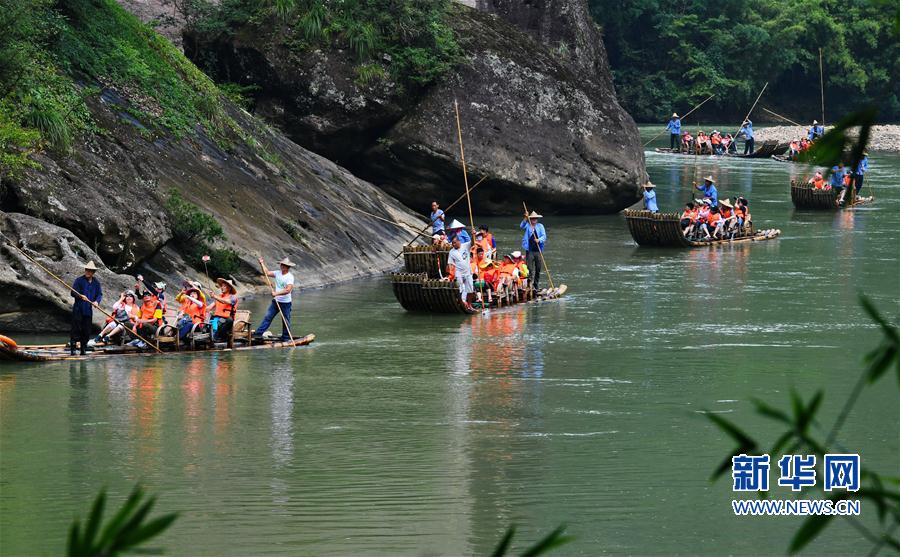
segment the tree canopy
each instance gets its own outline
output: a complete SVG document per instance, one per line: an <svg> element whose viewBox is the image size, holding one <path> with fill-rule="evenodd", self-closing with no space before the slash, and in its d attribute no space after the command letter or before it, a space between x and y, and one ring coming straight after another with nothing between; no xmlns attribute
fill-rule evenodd
<svg viewBox="0 0 900 557"><path fill-rule="evenodd" d="M660 0L588 0L593 14L603 33L620 101L638 121L659 121L675 111L684 112L711 94L717 95L701 109L705 118L742 119L766 81L770 84L760 104L800 122L820 117L819 47L823 53L827 121L832 121L865 103L876 103L881 121L900 120L900 96L896 81L900 71L900 42L896 37L897 5L884 0L717 0L681 0L674 3Z"/></svg>

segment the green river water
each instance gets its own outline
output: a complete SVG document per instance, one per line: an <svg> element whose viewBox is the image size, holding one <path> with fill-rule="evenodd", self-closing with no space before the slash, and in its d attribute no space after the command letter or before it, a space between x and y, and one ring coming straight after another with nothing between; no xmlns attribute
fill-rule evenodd
<svg viewBox="0 0 900 557"><path fill-rule="evenodd" d="M563 301L472 316L417 316L402 311L382 277L296 295L294 331L319 335L310 348L35 365L0 365L0 554L13 556L60 555L71 518L87 512L92 496L105 485L117 504L137 481L158 496L158 512L179 511L182 517L155 543L172 555L487 555L510 524L517 524L519 541L532 541L564 522L575 539L559 555L782 555L801 518L737 518L732 514L730 477L710 484L709 475L733 446L700 412L721 412L772 442L777 428L754 415L751 399L756 396L786 409L791 386L808 395L825 388L821 428L829 428L860 372L862 356L880 337L857 304L857 291L868 293L889 316L897 315L900 286L900 156L873 153L868 181L879 200L871 206L843 213L802 213L792 209L787 183L804 168L772 161L714 160L647 153L647 165L664 209L674 210L690 197L690 182L710 172L717 176L721 195L746 195L757 226L783 230L779 240L714 249L660 250L635 247L620 216L545 219L550 239L546 256L555 282L570 286ZM865 391L838 441L874 469L895 476L900 468L900 411L893 378ZM810 554L847 555L867 552L856 531L839 518L810 550ZM516 218L488 218L503 249L517 249L519 237ZM876 510L862 502L862 522L875 524ZM771 497L791 497L772 480ZM248 301L260 316L265 300Z"/></svg>

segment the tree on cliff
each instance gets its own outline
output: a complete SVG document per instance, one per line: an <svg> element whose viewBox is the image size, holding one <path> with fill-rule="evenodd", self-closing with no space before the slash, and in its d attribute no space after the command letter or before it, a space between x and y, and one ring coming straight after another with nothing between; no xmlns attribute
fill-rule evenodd
<svg viewBox="0 0 900 557"><path fill-rule="evenodd" d="M602 26L620 101L638 121L656 121L675 110L682 110L714 92L717 96L703 110L712 117L740 118L764 83L770 82L766 98L794 117L804 119L819 116L819 85L818 48L823 48L827 110L836 116L878 98L883 120L900 120L900 97L895 83L900 71L900 44L890 35L898 15L885 0L842 2L827 0L780 0L708 2L697 0L676 3L644 0L623 3L612 0L589 0L596 21Z"/></svg>

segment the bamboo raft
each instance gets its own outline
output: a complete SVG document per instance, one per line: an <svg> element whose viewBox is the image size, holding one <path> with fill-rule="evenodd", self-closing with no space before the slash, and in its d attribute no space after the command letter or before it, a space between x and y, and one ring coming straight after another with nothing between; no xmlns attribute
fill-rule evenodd
<svg viewBox="0 0 900 557"><path fill-rule="evenodd" d="M833 189L817 190L810 185L791 180L791 199L795 209L829 211L851 208L874 201L874 197L856 197L855 187L849 186L847 196L844 204L838 204L839 191Z"/></svg>
<svg viewBox="0 0 900 557"><path fill-rule="evenodd" d="M763 158L767 159L785 152L788 148L788 144L780 143L776 141L765 141L761 146L751 153L747 154L743 154L734 152L726 152L721 155L717 155L713 153L698 153L694 151L683 151L679 149L673 150L669 148L656 148L655 151L661 153L690 156L719 156L743 158L748 158L752 159Z"/></svg>
<svg viewBox="0 0 900 557"><path fill-rule="evenodd" d="M443 279L442 270L446 268L450 248L446 247L436 249L431 246L407 246L403 251L405 271L392 273L390 277L393 292L398 301L405 310L413 312L475 314L481 312L480 308L469 309L463 302L456 282ZM536 293L533 289L520 290L515 296L511 293L494 293L494 307L557 299L566 293L568 287L561 285L551 294Z"/></svg>
<svg viewBox="0 0 900 557"><path fill-rule="evenodd" d="M150 356L161 355L149 348L142 349L134 346L124 345L113 345L95 349L84 355L70 355L67 344L35 345L23 345L12 347L0 341L0 361L27 362L43 362L67 360L72 361L102 359L114 356L131 356L135 355ZM200 349L192 349L188 348L164 350L164 354L224 352L299 347L311 344L317 338L313 333L304 337L296 339L292 342L270 341L253 339L251 343L235 343L230 346L227 342L211 343Z"/></svg>
<svg viewBox="0 0 900 557"><path fill-rule="evenodd" d="M708 240L695 240L684 237L680 223L680 215L676 213L654 213L649 211L628 209L623 212L630 232L634 240L638 245L648 247L695 247L753 242L771 240L780 235L780 230L772 229L761 231L756 231L751 228L740 233L731 238Z"/></svg>

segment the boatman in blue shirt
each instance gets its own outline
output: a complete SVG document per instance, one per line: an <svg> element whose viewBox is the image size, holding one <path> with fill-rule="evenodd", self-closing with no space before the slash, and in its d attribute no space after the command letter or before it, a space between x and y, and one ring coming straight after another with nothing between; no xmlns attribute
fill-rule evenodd
<svg viewBox="0 0 900 557"><path fill-rule="evenodd" d="M737 135L738 136L742 135L745 139L744 150L745 155L753 152L754 148L754 134L751 120L746 119L743 123Z"/></svg>
<svg viewBox="0 0 900 557"><path fill-rule="evenodd" d="M681 123L680 119L677 113L673 113L671 118L667 124L666 128L670 133L670 148L674 151L676 147L680 145Z"/></svg>
<svg viewBox="0 0 900 557"><path fill-rule="evenodd" d="M430 221L432 225L432 235L437 234L442 234L445 227L444 220L445 216L444 212L440 209L437 201L433 201L431 205Z"/></svg>
<svg viewBox="0 0 900 557"><path fill-rule="evenodd" d="M857 165L853 177L857 195L859 194L862 188L865 174L868 170L869 165L868 162L868 153L864 152L862 158Z"/></svg>
<svg viewBox="0 0 900 557"><path fill-rule="evenodd" d="M813 141L825 134L824 133L824 126L820 125L817 120L813 120L811 128L809 128L807 138L809 141Z"/></svg>
<svg viewBox="0 0 900 557"><path fill-rule="evenodd" d="M659 212L656 199L655 186L652 182L648 181L644 186L643 198L645 210L655 213Z"/></svg>
<svg viewBox="0 0 900 557"><path fill-rule="evenodd" d="M471 237L465 229L465 225L454 219L448 227L448 239L452 244L453 237L459 237L461 243L467 243L471 244Z"/></svg>
<svg viewBox="0 0 900 557"><path fill-rule="evenodd" d="M537 221L543 216L533 211L529 214L525 213L523 221L520 224L520 228L524 230L522 242L522 248L526 255L526 264L530 272L531 283L532 287L535 291L539 291L539 280L542 267L542 254L547 237L544 226Z"/></svg>
<svg viewBox="0 0 900 557"><path fill-rule="evenodd" d="M704 178L704 184L696 186L696 189L701 191L703 193L703 197L710 200L710 207L718 207L718 196L713 177L711 175Z"/></svg>
<svg viewBox="0 0 900 557"><path fill-rule="evenodd" d="M72 311L72 321L70 345L70 355L75 355L76 343L80 343L80 354L85 355L92 328L92 316L93 304L97 304L102 301L102 290L99 280L94 277L97 269L93 261L89 261L84 267L84 273L73 282L71 295L74 299Z"/></svg>
<svg viewBox="0 0 900 557"><path fill-rule="evenodd" d="M843 163L839 163L839 165L834 166L831 170L832 172L829 185L838 193L840 193L843 187L843 182L846 171Z"/></svg>

